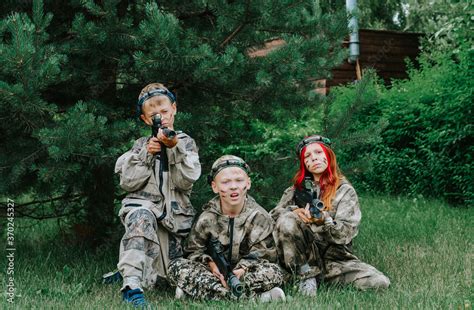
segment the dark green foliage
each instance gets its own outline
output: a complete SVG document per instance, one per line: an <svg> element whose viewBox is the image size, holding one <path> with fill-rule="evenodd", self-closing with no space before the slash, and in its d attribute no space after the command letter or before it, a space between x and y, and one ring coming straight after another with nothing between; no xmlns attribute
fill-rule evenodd
<svg viewBox="0 0 474 310"><path fill-rule="evenodd" d="M294 126L321 102L312 90L315 86L309 77L325 77L345 56L339 45L347 30L344 6L334 13L324 15L316 1L247 1L243 2L199 1L174 1L160 2L107 0L101 1L78 0L65 3L35 1L32 8L28 1L19 6L9 2L2 3L1 35L0 74L0 107L2 114L1 193L16 200L19 212L41 218L74 214L73 222L93 226L94 237L117 224L114 208L124 193L118 187L113 171L116 159L132 145L134 139L149 134L149 129L134 120L134 106L141 88L150 82L162 82L178 94L178 112L176 129L187 131L197 142L205 175L214 159L228 152L244 157L251 164L256 191L251 193L269 209L277 198L274 194L288 184L291 162L285 160L281 166L279 158L288 159L294 144L308 129L293 130ZM274 49L265 57L250 57L249 52L276 38L284 39L286 44ZM211 196L203 177L195 186L194 203L197 208ZM21 206L34 200L42 203Z"/></svg>
<svg viewBox="0 0 474 310"><path fill-rule="evenodd" d="M407 80L395 81L390 89L385 89L382 84L366 76L368 83L336 89L333 94L335 98L330 109L332 116L345 110L349 112L361 93L361 104L357 104L350 123L347 133L354 144L343 143L338 153L344 169L359 187L374 191L381 191L397 195L402 194L421 195L441 198L456 204L472 205L474 197L474 182L472 156L474 149L473 143L472 108L474 86L471 75L473 59L469 47L463 47L456 56L437 52L420 57L420 69L412 69ZM366 131L368 135L360 137ZM361 88L365 88L362 92L358 92Z"/></svg>
<svg viewBox="0 0 474 310"><path fill-rule="evenodd" d="M411 63L408 80L393 81L391 88L387 88L370 72L364 72L364 79L356 84L331 89L331 95L325 102L324 132L335 139L335 148L342 170L358 188L378 192L385 192L397 195L421 195L441 198L455 204L473 205L474 181L472 161L473 147L472 107L473 97L472 66L473 60L472 47L473 41L468 29L472 28L472 22L466 5L462 3L444 5L456 8L455 12L440 9L438 22L442 20L446 21L439 33L424 43L425 50L419 60L419 69L414 69ZM424 28L429 31L431 26L424 17L420 18L425 21Z"/></svg>
<svg viewBox="0 0 474 310"><path fill-rule="evenodd" d="M397 82L387 93L382 103L389 124L382 134L383 142L379 148L375 173L384 184L393 184L392 192L408 191L425 195L442 197L451 202L472 204L474 198L472 154L474 150L473 142L472 107L474 86L471 75L472 69L472 53L465 49L454 59L442 54L437 55L434 63L422 57L420 70L415 70L410 73L410 80Z"/></svg>
<svg viewBox="0 0 474 310"><path fill-rule="evenodd" d="M358 0L357 5L358 9L356 13L358 20L359 27L367 29L392 30L400 31L421 32L427 35L427 42L431 43L433 47L441 45L445 47L457 42L458 37L454 34L457 30L456 20L459 20L461 15L472 15L473 0L387 0L383 1L375 0ZM346 0L327 0L325 1L320 1L324 11L330 12L345 6ZM469 19L464 19L465 23L463 29L466 33L473 30L468 27Z"/></svg>
<svg viewBox="0 0 474 310"><path fill-rule="evenodd" d="M357 178L371 169L374 160L372 151L381 141L380 135L387 124L380 106L380 100L384 89L383 81L379 81L374 71L366 71L362 80L356 83L342 87L336 87L331 90L331 95L326 99L327 112L324 119L324 124L326 134L336 140L333 147L338 157L339 165L347 177L351 180L353 176Z"/></svg>
<svg viewBox="0 0 474 310"><path fill-rule="evenodd" d="M46 30L52 19L52 14L43 15L41 5L36 5L33 10L33 15L31 19L24 14L13 13L7 18L1 21L0 28L2 35L0 66L0 93L1 103L0 107L2 116L1 129L2 148L1 159L2 182L0 184L0 191L4 193L19 194L25 191L26 187L33 185L36 180L37 167L35 163L44 159L44 149L32 134L47 125L58 111L57 106L46 101L42 95L50 87L64 78L61 72L61 67L66 61L66 55L59 52L56 46L48 42L49 38Z"/></svg>
<svg viewBox="0 0 474 310"><path fill-rule="evenodd" d="M413 0L388 0L384 1L372 0L358 0L357 5L358 9L356 13L358 20L359 28L394 30L402 30L406 23L406 13L402 7L409 2L413 2ZM325 1L321 1L321 5L327 10L329 11L337 9L346 5L346 0L327 0Z"/></svg>

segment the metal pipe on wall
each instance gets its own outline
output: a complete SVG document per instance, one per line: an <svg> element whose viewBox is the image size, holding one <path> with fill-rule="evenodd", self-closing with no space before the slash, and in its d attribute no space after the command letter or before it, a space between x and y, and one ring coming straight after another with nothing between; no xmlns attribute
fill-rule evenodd
<svg viewBox="0 0 474 310"><path fill-rule="evenodd" d="M350 17L348 26L350 30L349 47L350 54L348 59L350 63L356 63L358 59L360 54L359 47L359 38L358 23L356 15L357 15L357 0L346 0L346 9Z"/></svg>

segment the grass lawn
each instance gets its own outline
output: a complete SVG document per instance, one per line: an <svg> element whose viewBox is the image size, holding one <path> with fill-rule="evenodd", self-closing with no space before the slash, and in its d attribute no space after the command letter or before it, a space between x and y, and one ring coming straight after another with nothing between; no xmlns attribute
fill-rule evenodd
<svg viewBox="0 0 474 310"><path fill-rule="evenodd" d="M474 208L453 208L434 201L362 196L361 201L363 217L359 235L355 240L355 254L363 260L375 266L391 279L392 285L386 292L362 292L349 287L322 286L317 297L312 299L299 296L293 287L284 287L288 297L285 303L259 304L248 300L239 303L221 302L173 301L174 290L165 287L146 292L147 299L155 308L186 309L222 308L241 309L253 308L272 309L385 309L389 308L418 309L472 309L473 296L472 283L472 272L474 228ZM57 226L55 221L36 222L17 218L15 222L15 246L14 279L16 294L13 305L7 302L7 259L5 253L0 259L0 282L2 286L1 308L34 309L52 308L101 309L127 308L121 301L118 285L103 285L100 281L102 274L115 268L118 256L118 241L93 251L69 243L65 238L57 237ZM1 234L0 247L6 254L6 234Z"/></svg>

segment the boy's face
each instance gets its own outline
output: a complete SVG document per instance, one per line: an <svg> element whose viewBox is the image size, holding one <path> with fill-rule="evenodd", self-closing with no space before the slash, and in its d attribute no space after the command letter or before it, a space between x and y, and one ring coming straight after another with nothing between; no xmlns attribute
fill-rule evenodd
<svg viewBox="0 0 474 310"><path fill-rule="evenodd" d="M152 126L153 122L152 117L157 114L161 114L162 121L162 125L171 129L174 129L174 117L176 113L176 104L171 102L169 98L165 96L155 96L145 101L142 107L142 113L140 117L147 125Z"/></svg>
<svg viewBox="0 0 474 310"><path fill-rule="evenodd" d="M215 177L211 184L214 193L219 194L221 203L231 207L234 206L241 206L245 200L247 191L250 189L251 185L250 179L246 173L241 168L237 167L228 167L220 171Z"/></svg>

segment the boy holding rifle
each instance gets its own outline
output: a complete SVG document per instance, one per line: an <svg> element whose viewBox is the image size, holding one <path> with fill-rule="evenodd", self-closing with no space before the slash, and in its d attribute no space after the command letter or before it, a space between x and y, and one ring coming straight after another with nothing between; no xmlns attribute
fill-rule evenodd
<svg viewBox="0 0 474 310"><path fill-rule="evenodd" d="M241 158L230 155L224 155L214 162L208 181L214 193L219 195L209 201L203 208L203 212L194 225L189 237L185 250L190 253L188 259L179 258L170 263L168 275L171 284L177 286L176 297L181 298L187 295L196 298L217 300L222 299L235 299L241 296L248 297L259 296L260 301L285 300L285 293L278 287L283 281L283 275L279 266L275 264L277 257L276 250L272 234L274 223L269 215L247 192L250 188L249 167Z"/></svg>
<svg viewBox="0 0 474 310"><path fill-rule="evenodd" d="M201 173L197 147L193 139L187 134L174 132L174 119L176 112L176 97L166 87L157 82L146 86L139 95L137 106L137 114L144 123L152 127L152 135L136 140L131 150L122 155L116 162L115 171L120 177L120 186L128 193L122 204L119 215L125 227L125 233L121 241L118 268L123 279L122 293L124 301L142 307L147 304L143 294L143 288L153 287L159 278L167 278L167 271L170 260L182 256L181 240L189 234L195 212L190 202L190 196L193 184L199 177Z"/></svg>

